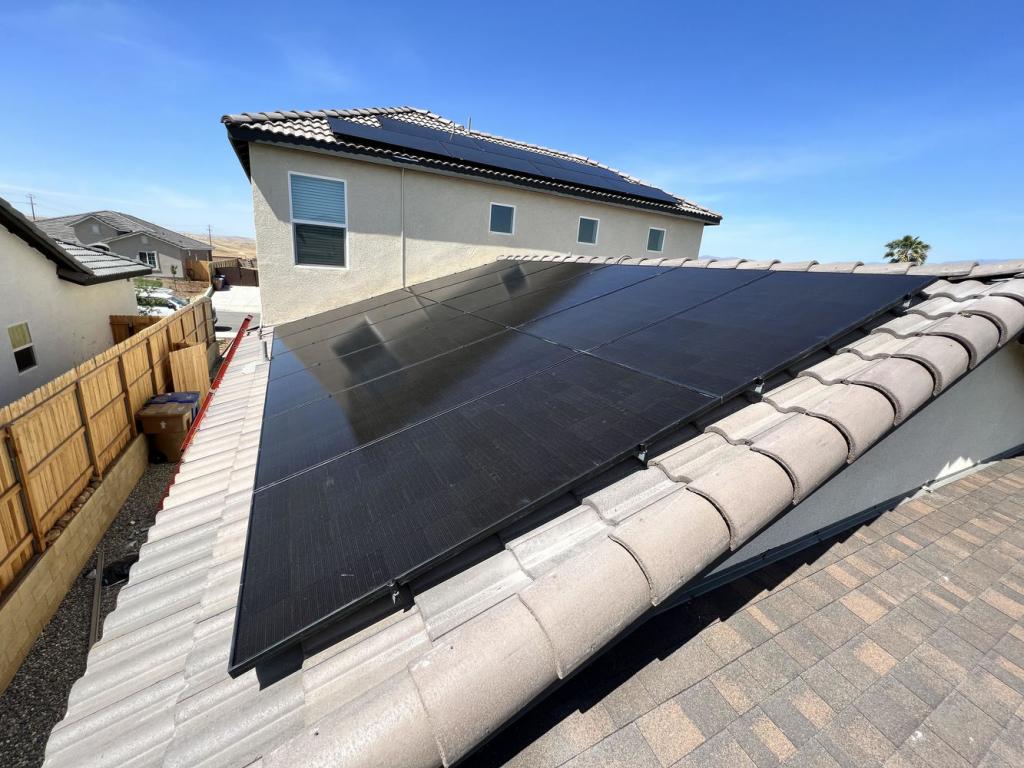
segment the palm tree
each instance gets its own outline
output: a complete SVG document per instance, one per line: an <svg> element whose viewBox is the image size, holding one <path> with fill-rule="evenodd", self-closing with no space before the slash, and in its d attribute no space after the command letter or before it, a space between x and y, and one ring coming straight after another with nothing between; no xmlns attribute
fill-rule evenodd
<svg viewBox="0 0 1024 768"><path fill-rule="evenodd" d="M926 261L928 252L931 246L920 239L911 235L907 235L899 239L891 241L886 244L886 252L883 258L891 263L909 263L922 264Z"/></svg>

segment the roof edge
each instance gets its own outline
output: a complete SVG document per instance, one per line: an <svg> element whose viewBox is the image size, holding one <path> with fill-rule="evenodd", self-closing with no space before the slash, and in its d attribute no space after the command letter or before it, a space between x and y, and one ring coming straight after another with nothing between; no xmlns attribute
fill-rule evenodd
<svg viewBox="0 0 1024 768"><path fill-rule="evenodd" d="M667 204L647 201L642 198L572 186L563 182L547 182L590 193L585 195L544 187L544 180L538 179L536 184L513 183L514 186L532 189L550 194L561 194L613 204L625 201L625 207L653 212L684 219L699 221L707 225L719 225L724 216L671 193L680 207L671 207ZM250 123L225 123L229 140L247 177L251 181L252 174L249 143L257 143L275 146L290 145L297 148L312 148L332 154L353 157L374 155L374 148L366 147L361 150L356 146L342 147L313 139L285 134L260 134L250 127ZM456 173L461 176L491 180L486 168L479 173ZM409 164L383 157L378 161L404 167ZM683 205L699 208L706 212L683 209ZM433 171L438 169L417 164L418 168ZM520 176L524 180L532 177Z"/></svg>
<svg viewBox="0 0 1024 768"><path fill-rule="evenodd" d="M5 199L0 198L0 224L58 265L57 274L63 279L77 282L70 275L77 275L87 277L96 277L93 273L70 257L58 244L55 240L45 233Z"/></svg>

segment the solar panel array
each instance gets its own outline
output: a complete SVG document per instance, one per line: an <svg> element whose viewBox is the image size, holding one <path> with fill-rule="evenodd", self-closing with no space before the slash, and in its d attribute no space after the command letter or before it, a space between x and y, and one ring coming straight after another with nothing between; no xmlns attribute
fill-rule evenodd
<svg viewBox="0 0 1024 768"><path fill-rule="evenodd" d="M628 458L691 419L881 313L926 285L929 277L687 269L541 262L498 262L400 290L278 327L275 333L231 666L238 674L333 619L343 618L516 520Z"/></svg>
<svg viewBox="0 0 1024 768"><path fill-rule="evenodd" d="M672 204L679 202L674 197L659 189L631 181L616 172L588 163L563 159L546 153L485 138L430 128L402 120L379 116L380 128L341 118L328 118L329 127L336 135L358 139L447 160L454 160L479 166L563 182L569 184Z"/></svg>

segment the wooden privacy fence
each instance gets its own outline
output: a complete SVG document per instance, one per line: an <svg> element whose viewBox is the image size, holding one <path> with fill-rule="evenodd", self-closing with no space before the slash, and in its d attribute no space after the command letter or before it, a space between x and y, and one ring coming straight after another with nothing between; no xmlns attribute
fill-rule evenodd
<svg viewBox="0 0 1024 768"><path fill-rule="evenodd" d="M135 415L152 395L166 393L171 386L171 354L177 350L201 344L204 361L207 346L215 341L211 301L204 297L166 318L139 318L111 317L112 332L117 336L119 326L131 334L109 349L0 410L0 594L9 587L34 554L41 554L47 548L47 537L56 522L69 511L93 478L100 479L136 434Z"/></svg>
<svg viewBox="0 0 1024 768"><path fill-rule="evenodd" d="M154 325L165 318L157 316L133 315L110 315L110 322L113 339L115 344L123 341L147 327Z"/></svg>
<svg viewBox="0 0 1024 768"><path fill-rule="evenodd" d="M194 260L187 260L185 264L185 274L194 280L210 282L215 274L219 272L224 275L230 285L258 286L259 282L257 262L253 259L229 258L206 262Z"/></svg>

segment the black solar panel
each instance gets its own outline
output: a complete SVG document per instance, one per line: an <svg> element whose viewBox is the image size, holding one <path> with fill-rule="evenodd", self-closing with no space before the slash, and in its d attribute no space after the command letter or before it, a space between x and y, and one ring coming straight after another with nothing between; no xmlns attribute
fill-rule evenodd
<svg viewBox="0 0 1024 768"><path fill-rule="evenodd" d="M276 328L256 481L230 667L236 675L332 620L345 617L498 530L628 458L707 409L872 318L924 287L932 278L876 275L845 275L501 262L445 277Z"/></svg>
<svg viewBox="0 0 1024 768"><path fill-rule="evenodd" d="M537 151L509 145L480 137L472 137L426 127L402 120L382 116L377 118L381 127L372 126L341 118L328 118L330 128L336 135L365 140L381 145L409 150L447 160L456 160L481 166L524 174L590 188L671 204L679 202L674 197L659 189L631 181L608 169L582 162L572 162Z"/></svg>

